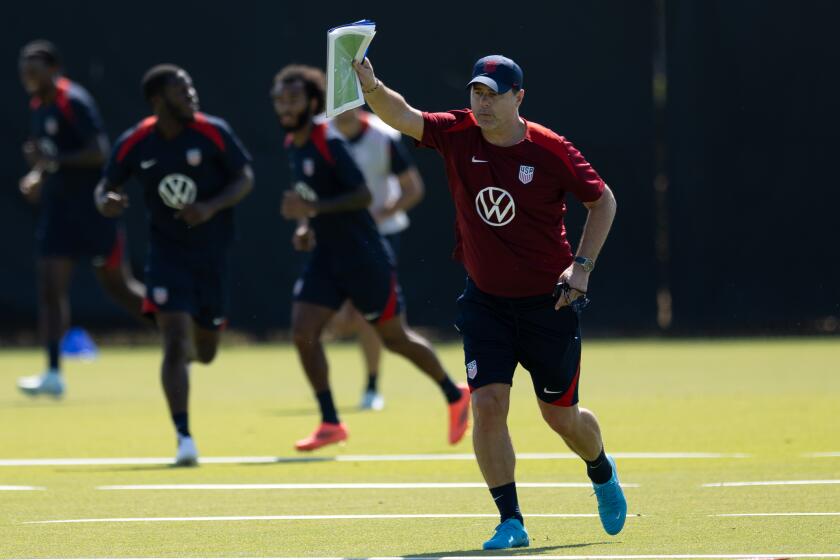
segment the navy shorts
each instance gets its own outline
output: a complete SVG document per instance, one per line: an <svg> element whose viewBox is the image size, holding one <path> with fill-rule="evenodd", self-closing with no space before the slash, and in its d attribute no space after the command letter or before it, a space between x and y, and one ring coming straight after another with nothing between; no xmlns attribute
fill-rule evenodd
<svg viewBox="0 0 840 560"><path fill-rule="evenodd" d="M466 288L458 299L459 315L455 325L462 336L468 384L473 390L492 383L512 384L515 369L519 363L530 373L535 394L541 401L558 406L572 406L578 403L578 383L580 371L581 341L578 316L569 306L556 311L551 295L520 298L504 298L490 295L479 290L471 279L467 278Z"/></svg>
<svg viewBox="0 0 840 560"><path fill-rule="evenodd" d="M226 316L228 291L228 249L219 247L195 249L188 249L150 244L145 269L146 296L143 303L143 313L152 314L159 311L174 312L185 312L191 315L196 324L205 329L216 330L223 329L227 322Z"/></svg>
<svg viewBox="0 0 840 560"><path fill-rule="evenodd" d="M50 212L39 220L36 235L38 254L43 257L65 257L75 259L90 259L95 266L119 267L122 261L125 243L124 234L116 219L106 218L98 214L82 216L72 212Z"/></svg>
<svg viewBox="0 0 840 560"><path fill-rule="evenodd" d="M397 263L401 245L401 232L390 234L383 234L382 237L386 242L391 251L394 262Z"/></svg>
<svg viewBox="0 0 840 560"><path fill-rule="evenodd" d="M405 308L395 268L386 260L372 257L363 259L351 259L317 248L311 255L300 278L295 283L293 293L294 301L309 303L329 308L337 311L346 300L350 300L358 311L371 323L382 323L400 314Z"/></svg>

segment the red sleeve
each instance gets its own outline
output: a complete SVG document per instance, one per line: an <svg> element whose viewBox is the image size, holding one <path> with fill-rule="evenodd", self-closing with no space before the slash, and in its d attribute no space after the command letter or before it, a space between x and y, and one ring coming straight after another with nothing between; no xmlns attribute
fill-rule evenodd
<svg viewBox="0 0 840 560"><path fill-rule="evenodd" d="M561 168L560 174L569 179L562 182L563 191L571 192L580 202L592 202L600 198L605 188L605 183L598 174L575 147L565 138L538 124L529 122L528 127L530 137L533 142L547 151L560 160L558 164ZM562 172L563 167L568 173Z"/></svg>
<svg viewBox="0 0 840 560"><path fill-rule="evenodd" d="M475 121L471 111L467 110L456 110L447 112L433 113L423 112L422 116L424 121L423 134L422 139L419 144L436 150L442 152L448 148L451 140L451 133L468 128L475 125Z"/></svg>
<svg viewBox="0 0 840 560"><path fill-rule="evenodd" d="M598 200L604 192L605 184L603 180L591 165L575 147L572 143L563 138L563 143L568 160L573 179L570 183L571 186L567 190L573 193L576 198L582 202L592 202Z"/></svg>

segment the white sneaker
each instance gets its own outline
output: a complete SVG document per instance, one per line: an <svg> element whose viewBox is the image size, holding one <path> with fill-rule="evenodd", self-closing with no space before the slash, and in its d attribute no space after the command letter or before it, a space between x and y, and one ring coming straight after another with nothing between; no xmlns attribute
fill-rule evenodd
<svg viewBox="0 0 840 560"><path fill-rule="evenodd" d="M384 399L381 394L374 390L366 390L363 395L360 405L360 410L368 410L381 411L384 407Z"/></svg>
<svg viewBox="0 0 840 560"><path fill-rule="evenodd" d="M51 396L57 399L63 396L65 389L64 381L62 375L56 370L49 370L43 374L36 376L23 377L19 378L17 384L20 391L29 396L35 396L43 394Z"/></svg>
<svg viewBox="0 0 840 560"><path fill-rule="evenodd" d="M198 462L198 454L196 446L192 437L188 437L179 435L177 453L175 459L175 466L195 466Z"/></svg>

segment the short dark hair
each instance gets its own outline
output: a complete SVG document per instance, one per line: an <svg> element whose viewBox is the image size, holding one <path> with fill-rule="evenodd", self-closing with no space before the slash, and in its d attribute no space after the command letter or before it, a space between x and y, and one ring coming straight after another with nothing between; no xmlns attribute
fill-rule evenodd
<svg viewBox="0 0 840 560"><path fill-rule="evenodd" d="M172 64L159 64L149 69L143 77L141 83L144 96L148 102L152 97L161 93L166 84L179 73L183 71L182 67Z"/></svg>
<svg viewBox="0 0 840 560"><path fill-rule="evenodd" d="M325 108L326 86L326 77L324 73L321 69L316 67L296 64L286 66L275 75L274 82L277 83L289 84L298 81L303 83L308 99L316 99L317 101L315 112L319 113L323 112Z"/></svg>
<svg viewBox="0 0 840 560"><path fill-rule="evenodd" d="M20 50L20 60L42 60L47 66L54 67L59 67L61 64L61 57L57 48L51 41L40 39L28 43Z"/></svg>

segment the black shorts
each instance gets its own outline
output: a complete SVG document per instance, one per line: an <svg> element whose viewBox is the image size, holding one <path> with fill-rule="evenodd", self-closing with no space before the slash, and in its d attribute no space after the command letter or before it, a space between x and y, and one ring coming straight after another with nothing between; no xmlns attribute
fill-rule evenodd
<svg viewBox="0 0 840 560"><path fill-rule="evenodd" d="M116 219L106 218L98 214L81 216L71 212L50 212L40 218L36 234L38 254L43 257L63 257L75 259L90 259L94 266L117 267L121 266L124 249L124 237Z"/></svg>
<svg viewBox="0 0 840 560"><path fill-rule="evenodd" d="M337 311L346 300L350 300L354 306L369 323L382 323L400 314L405 308L395 268L387 260L359 255L355 258L340 257L325 250L316 248L311 255L301 276L294 285L293 294L294 301L316 304Z"/></svg>
<svg viewBox="0 0 840 560"><path fill-rule="evenodd" d="M459 316L455 325L463 338L466 371L469 385L473 390L492 383L512 384L515 369L519 363L531 374L535 394L541 401L558 406L572 406L578 403L578 383L580 371L581 341L578 315L568 306L555 311L551 295L522 298L505 298L493 296L480 291L471 279L467 278L466 288L458 300Z"/></svg>
<svg viewBox="0 0 840 560"><path fill-rule="evenodd" d="M390 234L383 234L382 237L386 242L392 253L393 261L397 264L401 245L401 232Z"/></svg>
<svg viewBox="0 0 840 560"><path fill-rule="evenodd" d="M224 328L227 322L226 318L228 290L228 249L224 247L189 249L150 243L145 269L146 295L143 304L143 313L151 314L161 311L185 312L191 315L196 324L205 329L216 330Z"/></svg>

